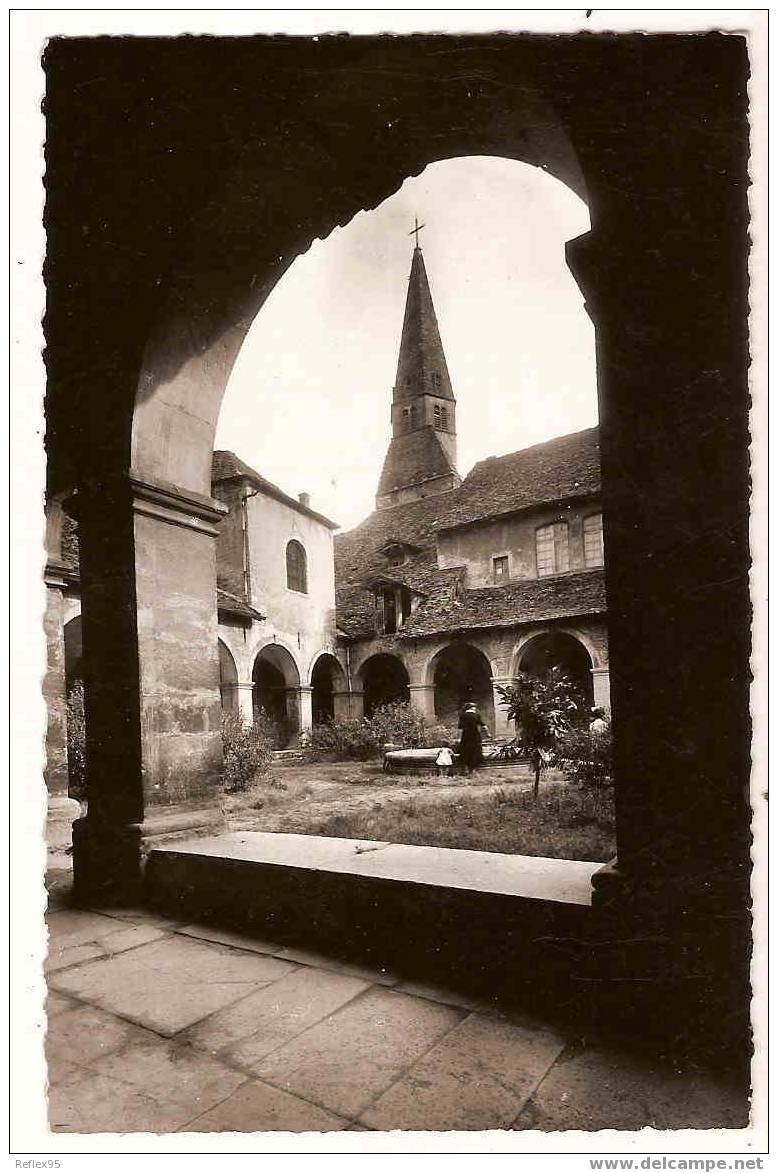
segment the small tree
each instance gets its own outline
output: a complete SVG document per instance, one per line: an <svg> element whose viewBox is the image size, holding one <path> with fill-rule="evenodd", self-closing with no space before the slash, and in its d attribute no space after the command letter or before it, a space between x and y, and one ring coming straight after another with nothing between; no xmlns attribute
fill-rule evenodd
<svg viewBox="0 0 778 1173"><path fill-rule="evenodd" d="M537 678L521 672L510 686L498 686L501 706L507 709L508 719L517 723L515 743L529 759L534 772L533 796L537 799L541 772L552 760L564 737L573 729L580 726L586 721L587 709L578 687L558 668L553 668L546 678Z"/></svg>
<svg viewBox="0 0 778 1173"><path fill-rule="evenodd" d="M609 718L602 717L591 725L571 729L562 739L557 751L557 758L566 777L587 792L606 792L613 787L613 770L611 724Z"/></svg>
<svg viewBox="0 0 778 1173"><path fill-rule="evenodd" d="M246 724L240 712L223 712L222 718L223 765L221 777L222 786L226 792L232 792L246 790L258 775L267 772L273 759L273 742L262 729Z"/></svg>

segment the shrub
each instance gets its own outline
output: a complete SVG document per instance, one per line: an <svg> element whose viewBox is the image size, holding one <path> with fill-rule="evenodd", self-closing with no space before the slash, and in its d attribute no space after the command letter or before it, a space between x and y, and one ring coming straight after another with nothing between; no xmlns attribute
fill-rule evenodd
<svg viewBox="0 0 778 1173"><path fill-rule="evenodd" d="M241 713L225 712L222 717L223 763L221 782L225 791L230 792L246 790L258 774L266 774L273 759L273 742L264 730L247 725Z"/></svg>
<svg viewBox="0 0 778 1173"><path fill-rule="evenodd" d="M600 721L601 728L572 728L561 740L556 751L556 760L566 777L585 791L594 792L610 789L613 784L612 742L610 721Z"/></svg>
<svg viewBox="0 0 778 1173"><path fill-rule="evenodd" d="M312 760L326 758L363 761L378 757L384 745L389 743L403 747L417 747L425 744L427 732L422 715L407 703L394 702L376 709L370 718L343 720L331 720L313 727L305 751L306 757Z"/></svg>
<svg viewBox="0 0 778 1173"><path fill-rule="evenodd" d="M73 684L67 696L66 713L67 755L69 781L68 790L70 797L80 800L86 799L86 770L84 696L83 680L77 679Z"/></svg>

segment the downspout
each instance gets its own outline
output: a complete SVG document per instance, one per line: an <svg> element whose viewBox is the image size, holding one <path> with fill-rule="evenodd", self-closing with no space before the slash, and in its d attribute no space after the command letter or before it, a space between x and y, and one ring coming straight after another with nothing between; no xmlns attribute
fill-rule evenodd
<svg viewBox="0 0 778 1173"><path fill-rule="evenodd" d="M250 494L241 494L241 520L243 555L243 579L244 593L246 600L251 606L252 605L249 543L247 501Z"/></svg>

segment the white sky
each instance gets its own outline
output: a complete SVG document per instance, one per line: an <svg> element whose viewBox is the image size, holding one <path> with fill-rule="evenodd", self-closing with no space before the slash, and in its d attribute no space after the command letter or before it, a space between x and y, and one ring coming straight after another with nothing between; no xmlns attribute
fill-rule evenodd
<svg viewBox="0 0 778 1173"><path fill-rule="evenodd" d="M569 188L535 167L495 157L471 157L433 163L372 212L361 213L297 259L275 287L250 329L231 376L218 425L216 447L230 449L292 495L310 491L312 505L348 529L373 510L375 489L390 436L389 415L413 244L409 233L416 215L427 227L419 234L457 405L459 470L464 476L475 462L597 423L593 327L583 306L583 297L565 263L564 243L589 230L588 208Z"/></svg>

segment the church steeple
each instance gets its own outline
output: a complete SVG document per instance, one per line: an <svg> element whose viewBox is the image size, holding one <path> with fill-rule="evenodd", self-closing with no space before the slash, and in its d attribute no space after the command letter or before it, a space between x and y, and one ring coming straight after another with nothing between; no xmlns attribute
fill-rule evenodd
<svg viewBox="0 0 778 1173"><path fill-rule="evenodd" d="M456 406L421 249L417 242L412 259L391 412L392 438L378 486L376 504L379 509L422 497L447 491L461 483L456 468Z"/></svg>

